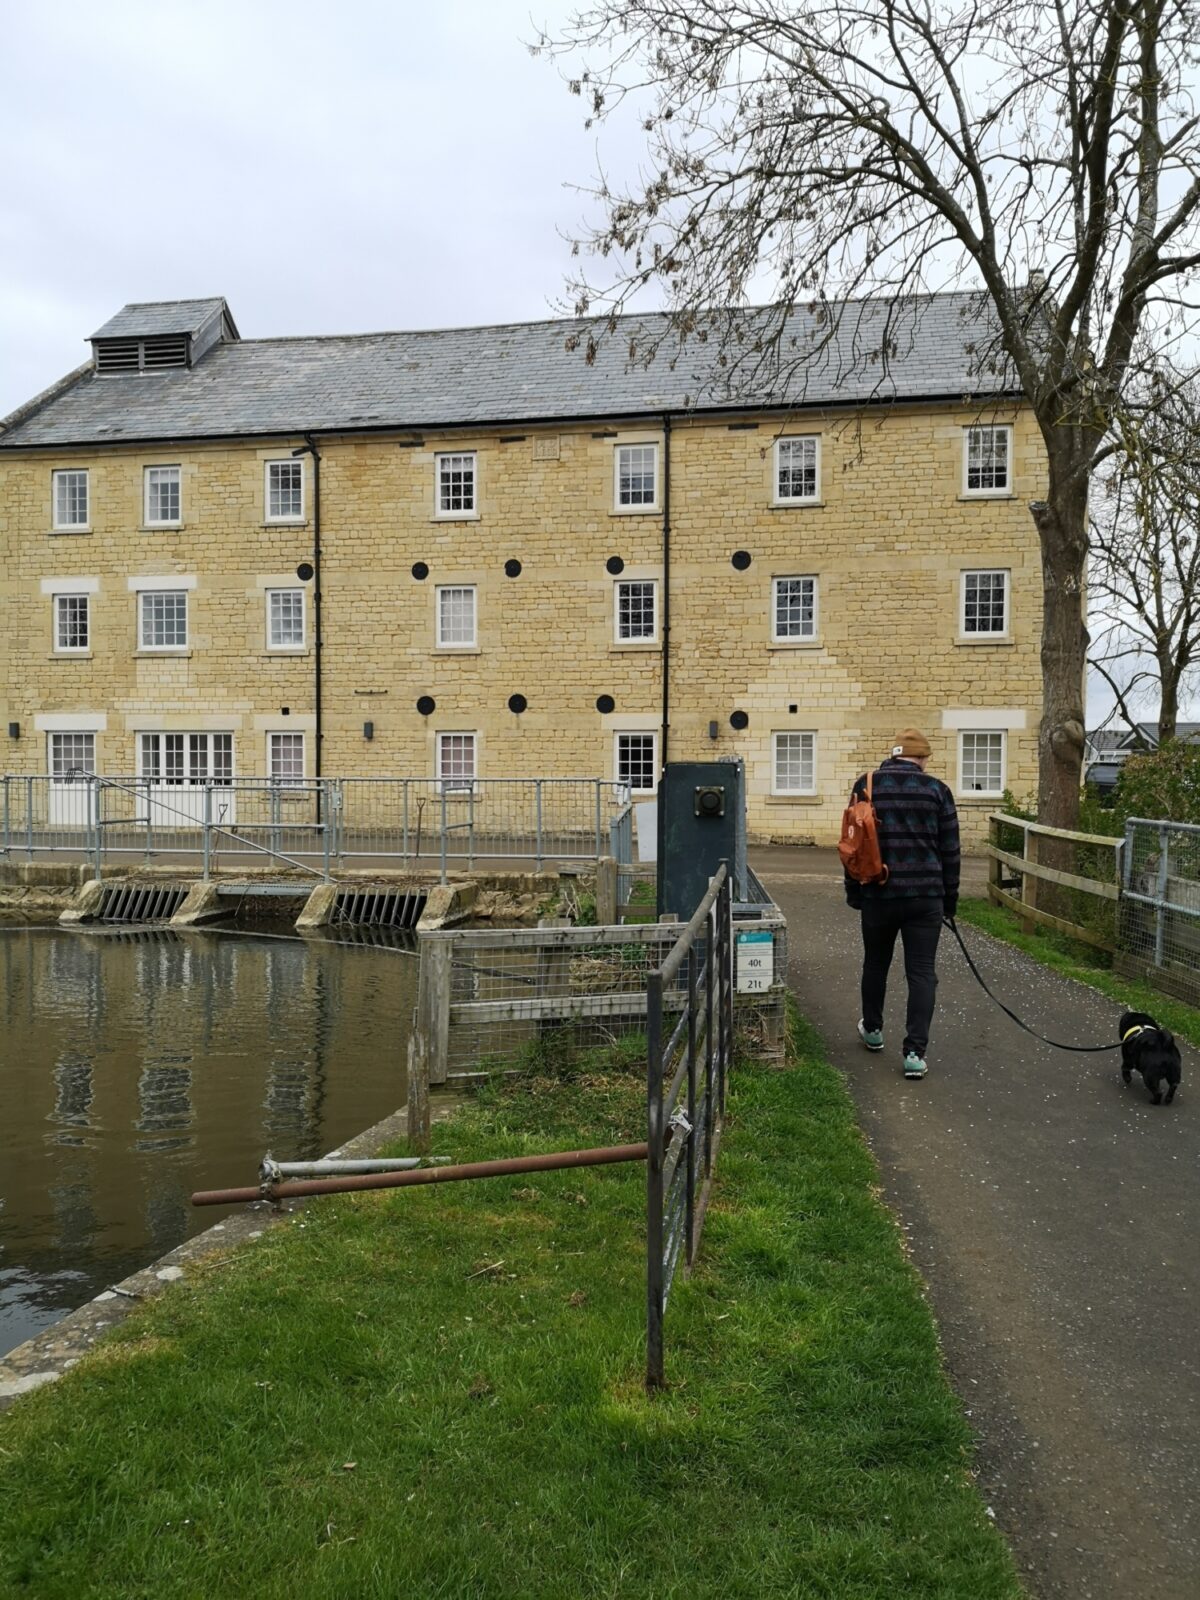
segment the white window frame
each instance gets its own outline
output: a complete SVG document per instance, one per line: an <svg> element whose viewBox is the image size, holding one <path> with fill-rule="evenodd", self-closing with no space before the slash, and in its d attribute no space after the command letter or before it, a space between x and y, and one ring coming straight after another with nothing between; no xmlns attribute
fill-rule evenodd
<svg viewBox="0 0 1200 1600"><path fill-rule="evenodd" d="M57 655L84 655L92 653L91 593L69 590L56 591L52 596L53 653ZM62 645L60 633L61 623L60 609L65 601L82 601L84 608L86 642L82 645Z"/></svg>
<svg viewBox="0 0 1200 1600"><path fill-rule="evenodd" d="M959 611L959 639L975 642L999 642L1007 640L1011 634L1011 570L1006 568L974 567L963 569L960 576ZM1003 578L1003 628L999 630L981 630L967 631L967 587L969 578L984 576L992 577L999 576Z"/></svg>
<svg viewBox="0 0 1200 1600"><path fill-rule="evenodd" d="M451 730L438 730L435 736L435 749L434 753L435 771L434 779L436 792L449 794L470 794L479 779L479 736L476 730ZM471 756L471 776L446 776L443 771L443 753L447 740L470 740Z"/></svg>
<svg viewBox="0 0 1200 1600"><path fill-rule="evenodd" d="M60 782L70 781L67 776L68 771L85 771L94 775L96 771L96 731L84 729L77 730L64 729L49 731L46 736L47 742L47 770L52 780ZM56 742L69 739L91 740L91 755L83 759L91 763L81 768L69 768L60 773L55 771L55 754Z"/></svg>
<svg viewBox="0 0 1200 1600"><path fill-rule="evenodd" d="M182 470L179 465L152 464L144 467L143 520L147 528L178 528L183 524ZM151 476L156 473L174 473L179 511L177 517L165 519L151 517Z"/></svg>
<svg viewBox="0 0 1200 1600"><path fill-rule="evenodd" d="M144 729L138 731L136 739L136 776L156 788L196 788L209 784L216 787L231 787L234 780L235 739L232 730L162 730ZM180 768L176 776L167 776L164 758L165 742L169 738L182 739ZM217 740L228 740L228 771L218 775L215 748ZM147 744L152 741L158 745L157 772L148 771L146 758ZM197 776L194 741L202 741L204 748L204 772Z"/></svg>
<svg viewBox="0 0 1200 1600"><path fill-rule="evenodd" d="M479 478L479 454L474 450L436 452L434 458L434 501L435 517L440 520L474 520L479 518L480 485ZM449 510L443 507L442 463L449 460L470 461L471 483L471 505Z"/></svg>
<svg viewBox="0 0 1200 1600"><path fill-rule="evenodd" d="M660 768L659 759L659 731L651 729L626 729L613 730L613 781L633 795L641 795L652 794L656 792ZM621 740L631 738L649 738L652 742L652 762L654 781L650 787L645 789L634 788L632 784L621 775Z"/></svg>
<svg viewBox="0 0 1200 1600"><path fill-rule="evenodd" d="M1011 498L1013 494L1013 429L1011 424L990 424L976 423L963 428L962 467L962 495L966 498ZM972 435L981 432L1002 433L1006 436L1006 480L1003 487L993 487L969 488L969 472Z"/></svg>
<svg viewBox="0 0 1200 1600"><path fill-rule="evenodd" d="M307 780L307 739L303 730L276 729L268 731L266 740L267 750L267 776L270 783L282 789L302 786ZM279 776L276 770L275 755L279 746L278 742L285 739L292 741L299 740L300 760L300 775Z"/></svg>
<svg viewBox="0 0 1200 1600"><path fill-rule="evenodd" d="M613 598L614 618L614 642L619 645L650 646L659 644L659 587L657 579L622 576L614 582ZM649 635L630 635L621 633L621 589L633 584L649 585L652 592L652 606L653 626Z"/></svg>
<svg viewBox="0 0 1200 1600"><path fill-rule="evenodd" d="M660 453L659 442L652 440L633 440L619 443L614 447L613 464L613 513L624 515L657 514L660 510L661 486ZM651 450L653 460L653 497L651 502L621 503L621 471L622 453L632 450Z"/></svg>
<svg viewBox="0 0 1200 1600"><path fill-rule="evenodd" d="M814 642L818 639L820 623L820 590L819 577L814 574L797 574L776 575L772 580L771 591L771 639L773 644L796 645ZM780 584L806 581L812 585L812 623L809 631L794 634L780 633L778 601Z"/></svg>
<svg viewBox="0 0 1200 1600"><path fill-rule="evenodd" d="M958 730L958 758L957 791L960 798L987 799L997 799L1003 796L1007 782L1007 752L1008 730L999 728L973 728ZM965 788L964 762L965 758L965 742L967 738L975 739L981 737L1000 738L1000 785L994 789Z"/></svg>
<svg viewBox="0 0 1200 1600"><path fill-rule="evenodd" d="M300 586L287 586L279 585L264 590L265 605L266 648L273 653L293 653L307 649L307 610L305 589ZM281 642L272 637L274 618L272 600L274 595L298 595L300 600L300 637L298 641Z"/></svg>
<svg viewBox="0 0 1200 1600"><path fill-rule="evenodd" d="M52 531L74 532L91 531L91 506L90 469L74 468L65 468L52 470L51 500L52 504ZM59 515L59 481L69 477L81 477L83 481L84 503L85 514L82 520L62 521Z"/></svg>
<svg viewBox="0 0 1200 1600"><path fill-rule="evenodd" d="M821 436L817 434L795 434L781 437L774 442L773 461L772 503L777 506L794 506L818 504L821 500L822 473L822 461ZM809 442L813 445L814 461L814 486L812 494L786 495L780 493L780 481L782 466L781 457L784 446Z"/></svg>
<svg viewBox="0 0 1200 1600"><path fill-rule="evenodd" d="M819 744L817 731L808 729L773 730L771 738L771 795L789 798L816 795L819 753ZM810 740L812 781L808 786L782 786L779 777L779 758L780 740L793 738Z"/></svg>
<svg viewBox="0 0 1200 1600"><path fill-rule="evenodd" d="M190 648L190 616L189 591L185 588L164 588L147 588L137 590L138 620L138 651L167 654L184 652ZM171 594L182 596L184 609L184 641L167 644L155 644L146 642L147 599L160 594Z"/></svg>
<svg viewBox="0 0 1200 1600"><path fill-rule="evenodd" d="M300 525L306 520L306 477L303 458L285 457L264 460L264 481L263 519L266 524ZM298 470L300 491L300 508L299 513L271 514L272 469L283 466Z"/></svg>
<svg viewBox="0 0 1200 1600"><path fill-rule="evenodd" d="M469 583L435 585L435 635L437 648L443 650L474 650L478 648L478 598L477 585ZM443 634L443 595L467 593L471 595L471 635L469 640L447 640Z"/></svg>

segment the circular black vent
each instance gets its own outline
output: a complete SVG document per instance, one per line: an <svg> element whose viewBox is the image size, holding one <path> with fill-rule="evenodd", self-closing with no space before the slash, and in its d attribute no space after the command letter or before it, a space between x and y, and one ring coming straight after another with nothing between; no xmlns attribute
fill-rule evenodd
<svg viewBox="0 0 1200 1600"><path fill-rule="evenodd" d="M521 574L522 568L522 564L518 559L512 558L505 562L504 570L506 575L510 578L516 578Z"/></svg>
<svg viewBox="0 0 1200 1600"><path fill-rule="evenodd" d="M601 694L595 702L597 710L603 714L611 713L615 708L615 702L613 696L606 694Z"/></svg>
<svg viewBox="0 0 1200 1600"><path fill-rule="evenodd" d="M606 569L611 575L616 576L620 574L624 569L625 564L623 560L620 556L611 556L606 563Z"/></svg>
<svg viewBox="0 0 1200 1600"><path fill-rule="evenodd" d="M507 704L509 709L514 713L519 714L523 712L527 709L528 702L525 696L519 693L515 693L509 697Z"/></svg>
<svg viewBox="0 0 1200 1600"><path fill-rule="evenodd" d="M736 570L743 571L749 568L753 559L748 551L740 550L734 553L731 558L731 564Z"/></svg>
<svg viewBox="0 0 1200 1600"><path fill-rule="evenodd" d="M301 562L296 569L296 575L301 581L306 582L312 579L314 575L314 568L312 564L308 562Z"/></svg>
<svg viewBox="0 0 1200 1600"><path fill-rule="evenodd" d="M418 561L411 567L412 576L419 581L426 579L429 574L429 567L425 562Z"/></svg>
<svg viewBox="0 0 1200 1600"><path fill-rule="evenodd" d="M416 701L416 708L420 715L425 716L431 715L436 710L436 702L431 696L423 695Z"/></svg>
<svg viewBox="0 0 1200 1600"><path fill-rule="evenodd" d="M730 716L729 720L732 727L737 730L742 730L749 726L749 716L744 710L735 710Z"/></svg>

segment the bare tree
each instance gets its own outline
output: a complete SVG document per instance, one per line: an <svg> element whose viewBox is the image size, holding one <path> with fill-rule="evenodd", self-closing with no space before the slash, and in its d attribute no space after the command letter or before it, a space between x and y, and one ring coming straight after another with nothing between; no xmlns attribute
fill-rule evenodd
<svg viewBox="0 0 1200 1600"><path fill-rule="evenodd" d="M646 288L664 293L677 335L719 339L731 372L803 359L782 336L796 310L811 306L830 328L856 293L900 299L936 288L976 286L996 336L980 359L1006 362L1035 415L1048 455L1047 493L1029 506L1040 538L1044 582L1039 807L1044 820L1067 827L1077 818L1084 733L1082 695L1087 639L1083 616L1089 474L1106 448L1140 329L1152 324L1161 340L1178 335L1192 319L1187 287L1199 262L1200 128L1192 98L1197 0L796 0L597 0L536 47L559 60L593 123L634 110L644 131L647 163L634 183L595 189L603 217L576 245L601 260L605 282L576 284L576 311L614 315ZM772 301L769 325L719 313L757 298ZM888 357L887 331L860 357L879 366Z"/></svg>
<svg viewBox="0 0 1200 1600"><path fill-rule="evenodd" d="M1133 727L1140 708L1156 704L1159 743L1176 737L1181 692L1200 668L1200 380L1195 373L1176 374L1161 366L1131 402L1122 407L1114 420L1114 452L1105 462L1092 494L1089 596L1092 639L1088 663L1107 681L1121 713Z"/></svg>

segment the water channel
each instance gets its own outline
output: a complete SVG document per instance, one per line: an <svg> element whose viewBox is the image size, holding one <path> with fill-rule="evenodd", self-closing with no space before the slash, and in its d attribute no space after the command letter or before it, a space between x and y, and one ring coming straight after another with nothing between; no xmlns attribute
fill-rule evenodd
<svg viewBox="0 0 1200 1600"><path fill-rule="evenodd" d="M280 1159L313 1159L392 1112L404 1102L407 1044L416 992L417 963L398 934L387 948L280 937L147 930L80 932L32 929L0 932L0 1355L99 1292L227 1214L222 1210L192 1211L187 1198L195 1188L252 1183L266 1149Z"/></svg>

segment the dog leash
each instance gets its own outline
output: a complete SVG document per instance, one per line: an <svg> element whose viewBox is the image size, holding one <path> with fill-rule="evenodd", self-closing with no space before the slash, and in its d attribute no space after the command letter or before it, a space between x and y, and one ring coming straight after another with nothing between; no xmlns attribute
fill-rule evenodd
<svg viewBox="0 0 1200 1600"><path fill-rule="evenodd" d="M953 917L947 917L942 920L953 934L972 974L986 994L1015 1024L1036 1039L1054 1048L1075 1053L1103 1053L1121 1048L1121 1043L1090 1046L1082 1046L1060 1043L1038 1033L1019 1017L992 992L980 973L965 944Z"/></svg>

